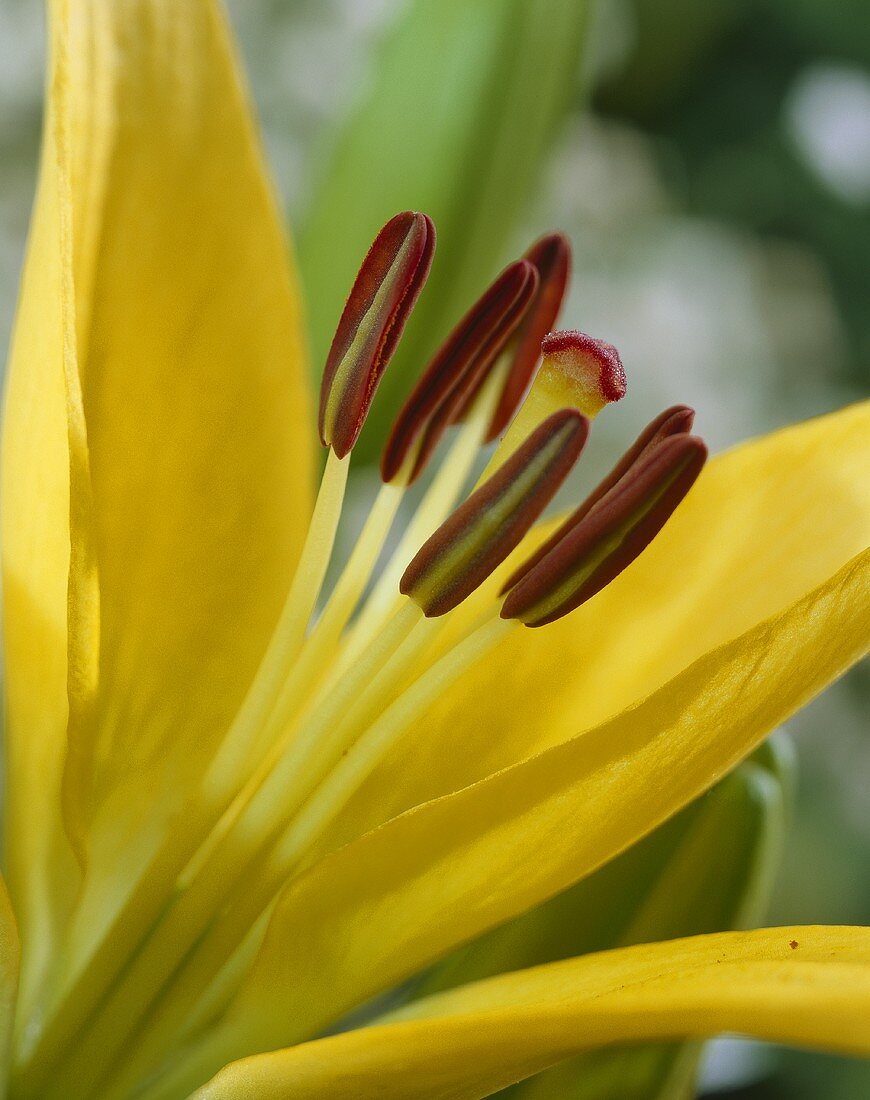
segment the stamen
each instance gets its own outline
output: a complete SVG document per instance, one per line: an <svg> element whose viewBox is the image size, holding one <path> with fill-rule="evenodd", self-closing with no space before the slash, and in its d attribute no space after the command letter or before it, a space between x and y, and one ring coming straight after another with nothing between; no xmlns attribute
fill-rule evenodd
<svg viewBox="0 0 870 1100"><path fill-rule="evenodd" d="M570 273L571 259L570 245L564 234L554 233L542 237L531 246L523 258L532 263L539 274L539 284L533 300L511 340L509 351L512 355L510 370L487 434L487 442L494 440L502 433L513 417L525 394L541 356L541 342L555 324L560 310Z"/></svg>
<svg viewBox="0 0 870 1100"><path fill-rule="evenodd" d="M399 416L382 459L382 476L408 477L408 464L412 464L411 478L417 477L449 422L466 421L450 453L441 466L364 605L345 642L335 670L341 672L356 659L397 604L397 588L401 574L423 541L443 522L460 491L480 446L491 437L495 417L511 416L540 355L539 342L556 316L570 265L570 249L566 238L556 234L541 238L528 251L524 261L510 266L457 326L409 398ZM478 483L494 471L508 453L502 449ZM547 416L541 413L522 436L516 436L516 446ZM525 263L531 263L541 275L530 279ZM509 402L504 399L504 386L510 382L513 394ZM418 447L416 467L412 453ZM557 411L553 405L545 413Z"/></svg>
<svg viewBox="0 0 870 1100"><path fill-rule="evenodd" d="M382 455L381 474L387 484L401 475L409 485L420 475L447 427L457 419L479 391L490 369L521 319L538 285L537 272L531 263L522 259L506 268L457 325L431 361L398 414Z"/></svg>
<svg viewBox="0 0 870 1100"><path fill-rule="evenodd" d="M249 698L224 740L209 771L209 788L221 792L216 804L224 805L242 776L250 775L250 761L287 721L305 693L305 677L312 675L323 652L335 643L362 590L399 501L399 494L389 489L383 493L358 549L328 603L323 624L304 661L297 661L331 555L345 487L350 452L360 432L381 377L430 270L435 244L435 228L426 214L404 212L392 217L380 231L363 261L350 292L327 358L321 391L320 432L324 444L332 448L306 543L279 626L255 681L256 693ZM293 676L294 663L300 674Z"/></svg>
<svg viewBox="0 0 870 1100"><path fill-rule="evenodd" d="M218 988L227 964L232 970L234 955L288 877L301 872L318 854L318 842L360 784L389 750L453 682L520 625L513 617L491 618L413 680L405 690L398 690L412 663L405 648L414 636L425 645L428 635L419 631L438 620L419 621L398 649L390 642L391 657L381 654L363 674L342 685L342 699L325 696L306 732L306 744L319 756L330 746L317 767L313 759L287 758L270 776L255 800L267 813L254 814L259 832L272 838L243 881L240 876L221 904L220 913L189 954L159 1012L152 1013L154 1033L150 1038L160 1050L160 1039L182 1025L196 1007L197 990ZM677 407L661 415L646 430L593 496L595 503L586 512L590 522L606 510L640 520L630 525L629 536L636 536L645 518L664 522L661 509L666 495L683 496L690 476L696 475L704 444L685 435L691 420L691 410ZM584 438L588 425L575 411L560 414L581 425ZM419 612L409 602L402 613L410 626ZM520 452L502 470L502 479L509 480L508 467L521 466ZM379 674L369 683L371 672L383 661ZM639 497L642 507L631 505ZM642 511L652 500L652 510Z"/></svg>
<svg viewBox="0 0 870 1100"><path fill-rule="evenodd" d="M618 353L613 346L576 331L552 332L542 340L543 360L529 392L484 472L487 477L504 462L536 427L557 409L568 407L576 408L591 421L607 403L620 400L626 392L625 373Z"/></svg>
<svg viewBox="0 0 870 1100"><path fill-rule="evenodd" d="M444 459L439 465L434 477L410 519L398 543L380 570L378 577L350 628L333 669L333 677L338 678L359 657L400 603L399 582L406 567L424 541L433 533L449 514L466 483L483 441L486 427L490 420L503 379L499 365L495 365L477 396L469 419L461 426Z"/></svg>
<svg viewBox="0 0 870 1100"><path fill-rule="evenodd" d="M651 447L579 521L571 517L531 568L523 568L504 586L509 591L500 615L537 627L555 621L587 601L624 570L655 537L696 480L706 460L707 450L702 440L680 433Z"/></svg>
<svg viewBox="0 0 870 1100"><path fill-rule="evenodd" d="M338 457L344 457L354 446L385 368L394 351L411 311L428 276L435 248L435 231L433 223L424 213L404 212L393 217L380 231L364 260L348 297L329 352L322 381L319 420L320 436L324 446L331 446Z"/></svg>
<svg viewBox="0 0 870 1100"><path fill-rule="evenodd" d="M672 406L664 411L645 427L633 444L624 454L610 472L548 540L512 574L502 589L502 595L516 585L572 529L581 522L597 502L607 494L641 458L666 439L675 435L689 433L694 420L694 410L687 406Z"/></svg>
<svg viewBox="0 0 870 1100"><path fill-rule="evenodd" d="M400 586L401 592L414 600L428 617L440 616L453 609L483 582L519 543L549 502L572 468L584 445L588 434L588 421L572 408L554 414L539 426L507 462L457 509L453 514L427 541L405 571Z"/></svg>

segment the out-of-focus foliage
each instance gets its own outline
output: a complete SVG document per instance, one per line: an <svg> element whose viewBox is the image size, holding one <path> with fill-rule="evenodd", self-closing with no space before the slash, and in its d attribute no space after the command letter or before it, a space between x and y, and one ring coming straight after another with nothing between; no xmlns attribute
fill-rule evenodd
<svg viewBox="0 0 870 1100"><path fill-rule="evenodd" d="M666 183L687 210L742 227L762 236L804 244L823 263L848 337L846 353L840 361L843 380L849 385L866 384L870 375L870 264L870 117L870 35L867 5L860 0L667 0L633 0L635 44L625 65L600 85L595 100L601 112L639 124L662 143ZM837 171L837 163L850 156L854 164L853 181Z"/></svg>
<svg viewBox="0 0 870 1100"><path fill-rule="evenodd" d="M587 0L438 0L412 0L379 51L375 73L342 130L324 167L300 231L300 256L307 295L315 365L324 359L341 306L360 258L379 227L398 209L426 210L438 228L438 249L429 282L383 383L360 454L372 454L423 363L504 261L515 225L528 206L557 126L576 86L586 13Z"/></svg>

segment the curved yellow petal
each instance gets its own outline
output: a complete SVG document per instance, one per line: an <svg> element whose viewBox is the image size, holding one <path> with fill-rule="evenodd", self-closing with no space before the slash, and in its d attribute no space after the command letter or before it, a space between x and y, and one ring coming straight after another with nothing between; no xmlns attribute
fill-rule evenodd
<svg viewBox="0 0 870 1100"><path fill-rule="evenodd" d="M416 804L457 789L599 723L648 695L704 654L737 637L802 598L870 544L870 405L869 401L753 441L715 458L652 546L608 588L565 619L541 629L519 631L460 681L361 789L331 841L336 845ZM456 612L460 627L481 608L471 600ZM480 599L495 598L491 587Z"/></svg>
<svg viewBox="0 0 870 1100"><path fill-rule="evenodd" d="M276 619L307 524L314 459L297 287L221 6L216 0L54 0L50 6L51 69L40 186L8 388L3 466L3 521L10 714L11 882L17 905L25 868L29 882L20 910L31 952L33 926L46 923L59 880L76 885L57 820L59 772L66 756L64 790L67 829L82 849L92 815L91 868L106 867L108 879L135 864L151 837L145 825L181 796L186 780L237 708Z"/></svg>
<svg viewBox="0 0 870 1100"><path fill-rule="evenodd" d="M19 957L20 949L17 925L4 880L0 875L0 1068L9 1065L9 1046L12 1035L19 974ZM0 1100L6 1095L6 1073L0 1073Z"/></svg>
<svg viewBox="0 0 870 1100"><path fill-rule="evenodd" d="M305 1039L355 1005L418 970L457 945L551 897L628 847L726 773L772 730L859 657L870 645L870 550L791 607L702 658L642 703L592 730L454 794L420 806L337 851L285 889L276 906L259 956L214 1039L216 1057L232 1057Z"/></svg>
<svg viewBox="0 0 870 1100"><path fill-rule="evenodd" d="M699 798L607 864L543 904L475 939L437 964L412 991L416 999L495 975L615 947L756 926L762 918L780 853L783 829L783 791L773 774L750 758Z"/></svg>
<svg viewBox="0 0 870 1100"><path fill-rule="evenodd" d="M394 1016L393 1021L230 1064L196 1094L198 1100L290 1100L352 1100L437 1100L476 1100L584 1049L609 1043L701 1036L731 1030L769 1040L858 1054L870 1054L870 929L798 927L720 934L629 948L508 974L432 998Z"/></svg>
<svg viewBox="0 0 870 1100"><path fill-rule="evenodd" d="M61 779L65 756L67 717L67 598L70 557L70 464L68 384L74 383L75 363L68 341L72 328L65 204L57 157L55 89L52 83L43 140L40 176L7 375L2 443L0 511L3 570L3 629L6 703L5 732L6 791L5 837L8 884L27 946L22 986L35 985L57 931L56 922L63 913L62 897L77 885L75 862L61 820Z"/></svg>
<svg viewBox="0 0 870 1100"><path fill-rule="evenodd" d="M221 9L215 1L179 5L175 0L70 1L55 12L55 49L68 71L64 97L71 208L84 214L73 244L79 363L93 490L93 524L100 585L100 679L92 726L111 783L170 756L172 769L212 743L238 707L280 608L308 520L313 455L298 302L283 236Z"/></svg>
<svg viewBox="0 0 870 1100"><path fill-rule="evenodd" d="M779 776L750 757L711 790L605 866L556 897L470 943L434 967L414 996L418 997L502 973L614 947L754 926L760 922L780 856L783 828L783 789ZM659 1100L690 1095L704 1044L695 1042L634 1045L586 1052L525 1083L520 1093L524 1100L598 1100L602 1097L617 1097L621 1100Z"/></svg>

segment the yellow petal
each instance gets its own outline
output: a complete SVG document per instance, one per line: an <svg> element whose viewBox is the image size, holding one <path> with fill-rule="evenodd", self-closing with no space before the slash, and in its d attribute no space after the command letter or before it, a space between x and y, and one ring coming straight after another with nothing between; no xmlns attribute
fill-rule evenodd
<svg viewBox="0 0 870 1100"><path fill-rule="evenodd" d="M701 1036L731 1030L769 1040L858 1054L870 1055L870 929L800 927L720 934L629 948L509 974L430 999L393 1016L394 1021L231 1064L196 1094L199 1100L261 1099L397 1100L476 1100L586 1048L609 1043Z"/></svg>
<svg viewBox="0 0 870 1100"><path fill-rule="evenodd" d="M459 788L605 720L654 691L701 656L777 614L823 582L870 544L870 402L784 430L741 446L712 460L683 504L650 548L612 585L568 617L543 629L519 631L457 685L362 788L331 839L334 846L414 805ZM457 619L479 610L471 600L457 611Z"/></svg>
<svg viewBox="0 0 870 1100"><path fill-rule="evenodd" d="M9 392L4 480L16 490L3 501L6 568L13 594L8 606L12 755L26 758L10 776L16 802L24 806L35 784L25 782L47 757L46 798L56 804L67 687L71 706L70 748L65 779L67 826L82 845L91 811L95 812L90 860L110 878L139 861L135 845L151 843L146 823L169 810L240 702L280 608L307 523L314 460L296 286L222 12L217 2L55 0L51 7L52 71L43 173ZM48 858L13 829L14 862Z"/></svg>
<svg viewBox="0 0 870 1100"><path fill-rule="evenodd" d="M9 1044L11 1039L18 983L19 963L19 942L17 926L4 880L0 876L0 1067L9 1066ZM5 1096L6 1073L0 1073L0 1100Z"/></svg>
<svg viewBox="0 0 870 1100"><path fill-rule="evenodd" d="M79 361L94 500L93 518L100 584L100 682L92 729L108 759L106 784L150 766L161 754L164 773L214 742L239 705L284 598L309 514L313 451L296 288L288 266L285 243L222 13L215 1L179 5L175 0L124 0L110 4L76 0L55 11L56 64L68 67L62 100L67 129L65 151L73 221L83 215L73 243Z"/></svg>
<svg viewBox="0 0 870 1100"><path fill-rule="evenodd" d="M773 871L778 867L783 827L783 798L781 785L768 770L750 758L709 791L610 862L554 898L483 935L438 963L414 989L414 997L422 997L502 973L615 947L752 926L759 923L767 901Z"/></svg>
<svg viewBox="0 0 870 1100"><path fill-rule="evenodd" d="M414 995L418 997L505 972L613 947L753 926L760 921L779 860L783 827L783 790L779 777L750 757L710 791L611 862L555 898L472 942L435 966ZM522 1100L599 1100L604 1096L623 1100L656 1100L689 1095L704 1045L698 1041L610 1048L588 1052L528 1081L521 1089ZM781 741L770 750L782 759Z"/></svg>
<svg viewBox="0 0 870 1100"><path fill-rule="evenodd" d="M70 556L68 382L74 385L75 365L65 345L70 331L68 273L64 246L62 189L57 167L54 112L50 102L44 134L40 178L7 377L2 446L2 492L3 615L6 711L6 856L9 887L28 949L21 983L25 988L36 984L53 942L66 881L75 887L75 862L65 837L59 809L67 720L67 592Z"/></svg>
<svg viewBox="0 0 870 1100"><path fill-rule="evenodd" d="M214 1040L214 1050L225 1058L280 1046L311 1035L351 1007L413 973L457 945L551 897L631 845L728 771L774 728L865 652L870 641L870 550L794 605L701 659L645 701L609 722L454 794L418 807L332 854L283 892L256 962Z"/></svg>

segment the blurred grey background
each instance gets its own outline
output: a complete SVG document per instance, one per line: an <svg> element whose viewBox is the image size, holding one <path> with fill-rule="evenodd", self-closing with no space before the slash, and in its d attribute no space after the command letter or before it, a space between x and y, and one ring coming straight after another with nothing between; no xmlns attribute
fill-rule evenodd
<svg viewBox="0 0 870 1100"><path fill-rule="evenodd" d="M601 424L593 460L602 466L653 412L676 399L696 405L699 428L715 448L866 396L870 365L870 26L865 0L612 0L593 15L568 104L535 171L535 186L512 233L517 250L544 228L562 228L573 241L576 267L564 321L617 344L630 374L631 397ZM408 0L231 0L230 9L244 52L273 167L291 226L306 226L338 134L376 74L381 49ZM870 740L867 719L870 678L865 667L836 686L789 724L801 758L798 807L770 915L772 922L870 923ZM34 0L0 0L0 339L8 341L36 169L44 60L42 10ZM860 1100L870 1095L870 1068L863 1063L722 1040L711 1049L704 1080L708 1094L743 1098Z"/></svg>

